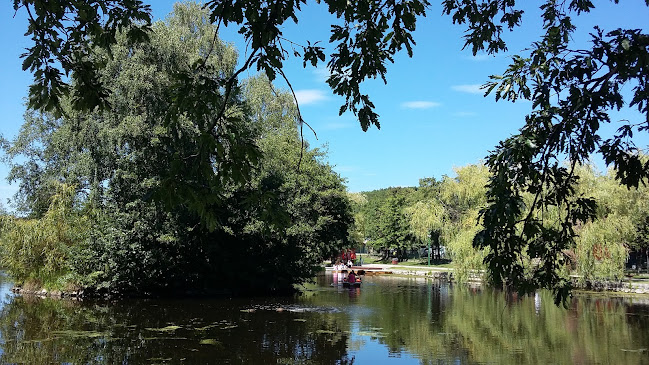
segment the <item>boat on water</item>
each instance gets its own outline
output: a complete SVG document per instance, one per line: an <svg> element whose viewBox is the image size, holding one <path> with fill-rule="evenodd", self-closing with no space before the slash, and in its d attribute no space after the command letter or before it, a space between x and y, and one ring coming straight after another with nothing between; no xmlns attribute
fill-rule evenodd
<svg viewBox="0 0 649 365"><path fill-rule="evenodd" d="M352 283L347 281L346 280L342 282L343 287L349 288L354 287L360 287L362 282L361 279L357 279L357 281Z"/></svg>

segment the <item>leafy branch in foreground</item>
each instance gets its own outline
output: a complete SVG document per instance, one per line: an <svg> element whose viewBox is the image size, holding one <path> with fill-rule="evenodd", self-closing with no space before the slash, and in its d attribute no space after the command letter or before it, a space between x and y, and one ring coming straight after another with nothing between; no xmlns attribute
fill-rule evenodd
<svg viewBox="0 0 649 365"><path fill-rule="evenodd" d="M494 285L511 287L524 294L542 286L553 291L558 303L569 297L571 282L561 271L567 257L565 251L575 246L575 226L595 218L595 200L576 194L578 179L574 171L577 165L587 163L592 154L599 153L607 163L614 166L618 179L629 188L636 188L649 177L649 163L641 158L641 150L632 141L634 131L643 132L649 128L647 101L649 94L649 36L636 29L618 29L606 32L596 26L591 34L590 48L573 49L572 34L577 30L570 15L591 11L595 5L589 1L559 2L548 0L541 6L544 34L541 39L533 43L528 57L514 56L512 63L502 76L492 76L492 81L485 85L487 93L495 92L496 100L522 98L532 101L532 110L518 134L500 143L486 161L493 175L488 186L489 205L481 212L484 228L474 240L475 247L487 247L490 252L485 259ZM511 17L523 13L514 9L516 1L486 1L478 8L467 7L456 1L445 1L447 13L453 13L454 22L468 22L467 45L471 45L474 51L486 48L489 53L507 49L501 41L495 14L503 14L500 22L512 27ZM601 125L613 122L610 112L624 108L637 108L638 121L621 120L618 133L606 139L600 130ZM547 212L555 208L562 213L553 220L546 219ZM537 262L531 270L526 270L524 262L527 258ZM488 32L470 32L485 24ZM534 196L530 203L523 199L525 192ZM623 91L626 85L632 89L630 95Z"/></svg>
<svg viewBox="0 0 649 365"><path fill-rule="evenodd" d="M93 47L98 47L110 52L110 47L117 42L117 33L126 31L128 41L134 43L148 40L151 22L150 7L137 0L50 1L34 0L13 0L14 11L24 10L28 16L28 26L25 36L31 36L33 44L23 55L23 70L30 70L34 75L34 82L29 89L29 108L62 113L61 101L66 94L72 96L73 107L78 110L90 110L96 106L105 107L109 92L100 80L98 71L103 65L90 58ZM74 82L68 82L70 77Z"/></svg>
<svg viewBox="0 0 649 365"><path fill-rule="evenodd" d="M150 7L137 0L121 0L67 1L51 2L40 0L14 0L15 11L24 9L29 17L28 35L32 36L34 44L23 56L23 68L34 73L35 81L30 90L30 108L61 111L59 104L62 96L73 93L75 108L89 110L96 106L106 107L109 92L98 78L97 70L103 66L88 57L91 47L98 47L109 51L111 45L116 43L116 33L128 29L128 37L131 42L147 40L151 22ZM378 116L368 94L361 91L361 85L365 80L378 77L386 82L386 64L393 62L395 54L404 48L412 55L415 40L412 35L418 18L426 15L426 9L430 4L427 0L401 1L390 0L376 1L365 0L355 1L324 0L329 12L340 22L331 26L330 42L336 47L327 64L331 75L327 81L335 94L345 97L345 104L341 106L340 113L350 111L357 115L364 131L372 125L380 127ZM301 45L284 38L281 27L288 21L298 22L298 13L307 0L288 0L270 1L248 0L230 1L212 0L203 5L211 11L209 20L214 24L221 25L238 24L250 50L247 61L227 82L225 95L228 95L239 72L252 68L265 72L271 83L282 70L284 61L292 55L303 58L304 65L316 66L326 59L324 49L318 41ZM63 81L68 75L74 79L74 84Z"/></svg>

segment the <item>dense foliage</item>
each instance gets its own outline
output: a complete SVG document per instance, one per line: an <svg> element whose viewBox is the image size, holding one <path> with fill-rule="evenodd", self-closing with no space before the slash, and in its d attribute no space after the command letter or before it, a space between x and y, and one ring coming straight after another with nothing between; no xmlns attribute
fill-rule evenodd
<svg viewBox="0 0 649 365"><path fill-rule="evenodd" d="M62 182L75 188L71 205L93 229L75 242L75 250L66 254L50 253L64 262L65 273L85 287L101 291L136 294L242 292L281 292L312 278L322 259L347 246L352 219L349 201L341 178L323 161L323 152L302 145L297 128L297 110L290 93L274 90L266 78L255 78L240 86L236 85L227 97L226 119L212 120L224 104L223 89L197 95L183 88L178 79L193 78L193 82L209 84L213 79L232 75L237 51L217 39L215 26L209 24L209 14L197 4L177 5L167 20L153 24L150 42L134 46L120 33L109 58L100 48L93 57L106 57L99 77L110 90L111 109L97 109L92 112L74 110L70 103L63 103L64 117L30 111L18 139L5 148L9 159L14 161L11 178L19 182L23 211L33 218L30 222L46 222L57 210L52 189ZM20 247L20 242L10 240L13 235L21 235L20 220L7 228L2 242ZM18 264L7 266L12 274L37 269ZM194 72L195 63L202 63L201 72ZM25 282L30 276L20 274L16 278Z"/></svg>
<svg viewBox="0 0 649 365"><path fill-rule="evenodd" d="M364 236L369 246L381 252L384 259L395 257L401 260L407 259L411 252L430 245L432 259L440 259L442 247L448 259L452 259L459 279L464 281L472 271L482 269L483 252L473 248L472 241L479 228L478 212L486 203L485 187L489 176L485 165L470 165L456 169L456 177L445 176L439 181L432 178L421 179L419 187L413 188L392 188L363 193L364 200L354 199L357 212L355 218L364 225Z"/></svg>
<svg viewBox="0 0 649 365"><path fill-rule="evenodd" d="M356 222L364 227L359 232L370 247L382 253L384 261L394 256L404 260L423 247L431 245L433 259L442 247L447 258L452 260L456 278L462 281L486 267L482 264L488 250L472 246L476 236L484 228L479 213L487 204L487 183L492 177L487 167L481 164L457 168L455 177L444 176L441 180L421 179L420 186L413 188L392 188L357 194L354 200ZM593 221L578 223L571 227L578 235L573 244L561 252L568 258L557 274L565 280L587 286L595 280L622 280L626 269L634 265L639 268L649 261L648 246L646 242L647 218L649 214L649 188L645 187L627 189L615 180L613 171L601 175L593 165L578 165L575 170L580 182L576 187L579 194L599 202ZM554 209L545 211L543 218L548 225L560 226L565 211ZM521 265L527 273L537 269L541 262L533 255L526 252L521 256ZM528 205L535 197L529 193L522 198ZM635 258L629 261L631 252Z"/></svg>
<svg viewBox="0 0 649 365"><path fill-rule="evenodd" d="M489 249L486 259L493 285L513 287L524 294L542 286L551 289L559 303L569 295L571 283L560 273L568 258L564 252L574 245L577 235L574 227L596 218L596 200L577 193L578 179L577 166L588 162L592 154L599 153L607 163L615 168L616 178L627 187L636 187L645 183L649 174L649 161L641 159L641 150L633 141L634 132L645 132L649 127L649 107L647 103L649 86L649 36L639 29L590 29L590 42L582 45L573 41L577 30L573 17L590 11L596 6L590 1L557 2L548 0L541 5L543 32L540 39L532 43L527 57L515 56L512 63L502 76L493 76L487 87L488 92L494 91L497 99L515 100L521 98L532 101L532 109L519 133L500 143L486 161L493 175L489 183L488 204L482 212L484 228L475 239L475 246ZM523 13L516 1L487 0L482 7L473 7L464 2L446 0L445 11L453 16L454 21L467 24L470 30L466 36L466 42L475 51L486 47L489 53L507 49L500 35L502 23L512 27L519 24ZM599 127L612 121L611 112L622 108L637 109L636 118L618 121L618 132L608 138ZM523 263L526 256L539 261L533 270L528 270ZM546 221L543 217L553 209L561 213ZM526 201L526 194L531 194L534 199ZM628 86L631 92L623 91Z"/></svg>
<svg viewBox="0 0 649 365"><path fill-rule="evenodd" d="M577 27L573 18L590 12L596 5L591 0L545 1L540 4L542 29L539 39L531 40L527 56L514 56L508 69L487 84L487 92L494 92L497 100L529 99L532 108L518 134L503 141L485 161L492 173L487 192L487 206L480 212L484 227L473 241L477 248L489 250L485 258L492 284L514 288L523 294L544 286L552 290L559 302L569 295L571 284L561 273L569 258L565 252L576 244L576 227L592 220L597 215L596 200L577 194L577 166L586 163L592 154L599 153L615 170L617 179L628 187L637 187L649 178L649 161L640 159L640 149L633 142L633 133L645 133L649 127L649 36L640 29L626 29L622 23L618 29L605 30L599 28L580 30L590 34L590 43L576 44ZM420 17L425 16L429 1L348 1L324 0L333 16L330 41L335 47L326 65L331 73L328 83L335 93L346 98L339 112L351 111L357 115L364 131L372 125L380 125L369 96L361 91L361 83L370 78L385 78L386 66L403 47L412 55L413 32ZM93 85L94 64L86 64L85 50L77 57L66 57L85 42L94 41L99 47L113 41L111 30L129 22L147 22L146 9L137 1L95 1L88 9L73 2L21 1L15 0L14 5L39 12L37 18L31 17L28 33L34 35L35 46L25 56L26 66L35 71L38 86L31 91L34 106L50 108L64 91L54 63L58 60L65 71L74 70L84 90ZM299 22L298 13L307 0L265 1L250 0L228 1L207 1L211 23L238 24L250 47L248 58L231 76L215 78L208 88L190 80L185 83L185 91L225 89L225 101L229 99L237 74L255 66L273 80L278 74L285 79L282 66L289 54L280 27L287 21ZM466 25L465 45L475 53L484 50L489 54L507 50L503 29L513 30L520 25L525 14L522 0L443 0L443 10L456 23ZM622 120L615 136L604 136L599 126L612 122L610 112L621 108L637 109L637 120ZM304 62L315 65L326 60L323 48L309 42L297 54ZM105 26L97 22L100 5L103 13L110 14ZM71 47L58 39L63 34L71 34ZM70 30L59 21L66 17L74 19ZM525 263L529 257L537 263L530 271ZM217 119L224 116L225 106L221 106ZM90 98L100 104L104 95ZM207 210L199 206L199 213Z"/></svg>
<svg viewBox="0 0 649 365"><path fill-rule="evenodd" d="M630 252L635 253L636 259L629 263L638 266L646 263L649 268L647 246L644 242L647 234L643 231L646 219L649 214L649 188L644 186L628 189L617 182L614 178L614 170L605 175L598 174L596 168L591 165L585 165L577 167L577 174L581 178L577 188L580 193L593 198L599 201L594 221L579 225L574 229L578 235L575 248L577 272L581 281L586 282L602 278L618 280L623 278L625 268Z"/></svg>
<svg viewBox="0 0 649 365"><path fill-rule="evenodd" d="M40 219L25 219L17 218L7 215L0 216L0 263L2 267L10 270L13 277L20 283L28 282L38 288L43 285L54 285L62 289L73 289L75 277L70 261L87 237L90 227L90 220L75 208L73 203L74 195L74 188L68 185L58 184L54 193L51 197L50 207Z"/></svg>
<svg viewBox="0 0 649 365"><path fill-rule="evenodd" d="M407 259L407 252L418 244L410 233L407 218L404 213L404 209L406 208L414 190L410 188L389 188L366 193L367 203L362 206L359 215L364 223L365 238L370 246L382 253L383 259L386 260L391 257L395 257L401 260Z"/></svg>

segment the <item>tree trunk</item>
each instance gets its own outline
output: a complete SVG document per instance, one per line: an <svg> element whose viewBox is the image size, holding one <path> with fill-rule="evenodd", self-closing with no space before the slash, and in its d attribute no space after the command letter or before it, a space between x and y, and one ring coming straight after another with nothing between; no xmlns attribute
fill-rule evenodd
<svg viewBox="0 0 649 365"><path fill-rule="evenodd" d="M382 254L381 255L381 261L384 261L388 260L389 254L389 249L385 248L381 249Z"/></svg>

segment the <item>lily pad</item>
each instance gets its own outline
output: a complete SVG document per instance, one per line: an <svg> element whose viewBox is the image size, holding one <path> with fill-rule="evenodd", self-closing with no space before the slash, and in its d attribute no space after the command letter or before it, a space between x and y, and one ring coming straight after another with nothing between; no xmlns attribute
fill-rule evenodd
<svg viewBox="0 0 649 365"><path fill-rule="evenodd" d="M339 333L334 331L328 330L318 330L314 333L323 334L334 334Z"/></svg>
<svg viewBox="0 0 649 365"><path fill-rule="evenodd" d="M375 331L360 331L356 333L359 336L363 336L377 338L382 338L386 336L382 333Z"/></svg>
<svg viewBox="0 0 649 365"><path fill-rule="evenodd" d="M106 333L94 331L85 331L65 330L62 330L58 331L51 331L52 335L65 336L69 337L92 338L106 337L108 334Z"/></svg>
<svg viewBox="0 0 649 365"><path fill-rule="evenodd" d="M142 340L149 341L162 341L175 340L173 341L182 340L188 340L188 338L184 337L143 337Z"/></svg>
<svg viewBox="0 0 649 365"><path fill-rule="evenodd" d="M211 324L213 325L208 325L203 327L195 328L195 330L202 331L203 331L213 328L220 326L216 324Z"/></svg>
<svg viewBox="0 0 649 365"><path fill-rule="evenodd" d="M174 325L170 325L162 328L145 328L145 329L150 331L167 332L172 332L182 327Z"/></svg>
<svg viewBox="0 0 649 365"><path fill-rule="evenodd" d="M219 345L222 344L218 341L214 339L204 339L199 342L202 345Z"/></svg>

